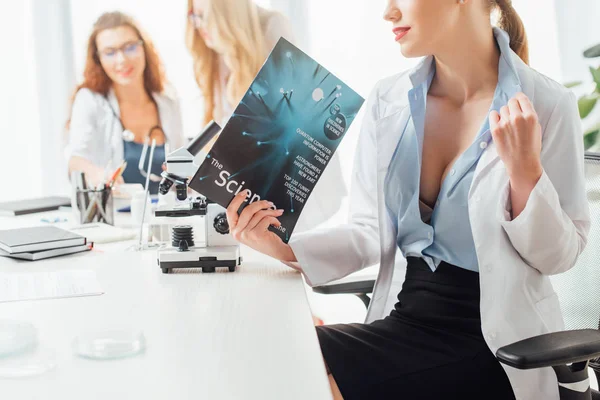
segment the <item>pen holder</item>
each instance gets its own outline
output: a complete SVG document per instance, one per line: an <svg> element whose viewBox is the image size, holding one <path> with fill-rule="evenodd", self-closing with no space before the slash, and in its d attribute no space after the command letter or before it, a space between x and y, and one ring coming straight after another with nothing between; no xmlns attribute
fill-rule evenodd
<svg viewBox="0 0 600 400"><path fill-rule="evenodd" d="M114 225L114 209L112 188L106 185L102 188L94 189L76 189L75 198L77 207L76 208L79 215L79 222L83 224L95 222L102 222L110 225Z"/></svg>

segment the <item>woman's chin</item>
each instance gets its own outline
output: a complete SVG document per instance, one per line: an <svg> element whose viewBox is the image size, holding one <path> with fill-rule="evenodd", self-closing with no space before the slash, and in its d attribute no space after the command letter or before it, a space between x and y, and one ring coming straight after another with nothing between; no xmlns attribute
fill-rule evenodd
<svg viewBox="0 0 600 400"><path fill-rule="evenodd" d="M113 79L113 83L123 87L127 87L132 85L132 83L131 79L115 78L117 79Z"/></svg>
<svg viewBox="0 0 600 400"><path fill-rule="evenodd" d="M424 54L408 44L405 44L401 45L401 51L402 55L406 58L415 58L422 57L426 54Z"/></svg>
<svg viewBox="0 0 600 400"><path fill-rule="evenodd" d="M130 76L132 77L114 76L116 77L112 78L113 83L117 84L117 85L125 87L134 85L136 83L141 79L143 83L143 77L136 77Z"/></svg>

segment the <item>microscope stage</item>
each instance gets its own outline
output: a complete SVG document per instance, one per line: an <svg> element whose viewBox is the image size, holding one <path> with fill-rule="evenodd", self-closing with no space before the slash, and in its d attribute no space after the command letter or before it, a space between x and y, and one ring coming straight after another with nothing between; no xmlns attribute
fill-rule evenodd
<svg viewBox="0 0 600 400"><path fill-rule="evenodd" d="M158 209L154 212L156 217L179 217L200 216L204 216L207 212L206 208L197 209L189 208L182 208L180 209L163 209L165 210Z"/></svg>
<svg viewBox="0 0 600 400"><path fill-rule="evenodd" d="M242 259L240 256L239 246L214 246L210 247L192 247L187 251L179 251L173 247L158 251L158 263L163 273L169 273L175 268L201 268L203 272L215 272L217 268L228 268L230 272L234 272L237 266L241 264Z"/></svg>

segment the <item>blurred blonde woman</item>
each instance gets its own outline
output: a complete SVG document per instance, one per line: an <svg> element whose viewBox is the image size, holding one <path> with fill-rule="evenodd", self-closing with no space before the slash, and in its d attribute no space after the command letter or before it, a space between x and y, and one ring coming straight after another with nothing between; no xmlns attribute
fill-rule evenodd
<svg viewBox="0 0 600 400"><path fill-rule="evenodd" d="M283 37L293 43L294 39L288 19L282 14L259 7L251 0L188 0L188 20L186 34L186 43L193 59L196 80L202 92L205 106L204 115L204 123L214 120L223 127L231 115L278 40ZM348 194L342 175L340 161L336 154L332 159L315 188L295 228L296 232L312 228L329 219L341 208L341 199Z"/></svg>
<svg viewBox="0 0 600 400"><path fill-rule="evenodd" d="M242 97L272 49L282 36L293 43L293 36L288 19L282 14L259 7L251 0L188 0L188 20L186 32L186 43L193 59L196 80L201 90L205 105L204 122L215 120L223 126Z"/></svg>

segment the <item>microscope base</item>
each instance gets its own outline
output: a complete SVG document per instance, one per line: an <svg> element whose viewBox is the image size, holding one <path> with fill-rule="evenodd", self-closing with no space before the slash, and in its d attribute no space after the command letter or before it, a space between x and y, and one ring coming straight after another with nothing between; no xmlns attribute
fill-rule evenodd
<svg viewBox="0 0 600 400"><path fill-rule="evenodd" d="M202 269L202 272L216 272L216 268L227 268L231 272L235 272L237 266L241 264L242 260L240 255L239 246L214 246L212 247L193 247L186 251L179 251L175 248L170 248L159 251L157 261L163 273L168 274L174 269L179 268L195 268Z"/></svg>

